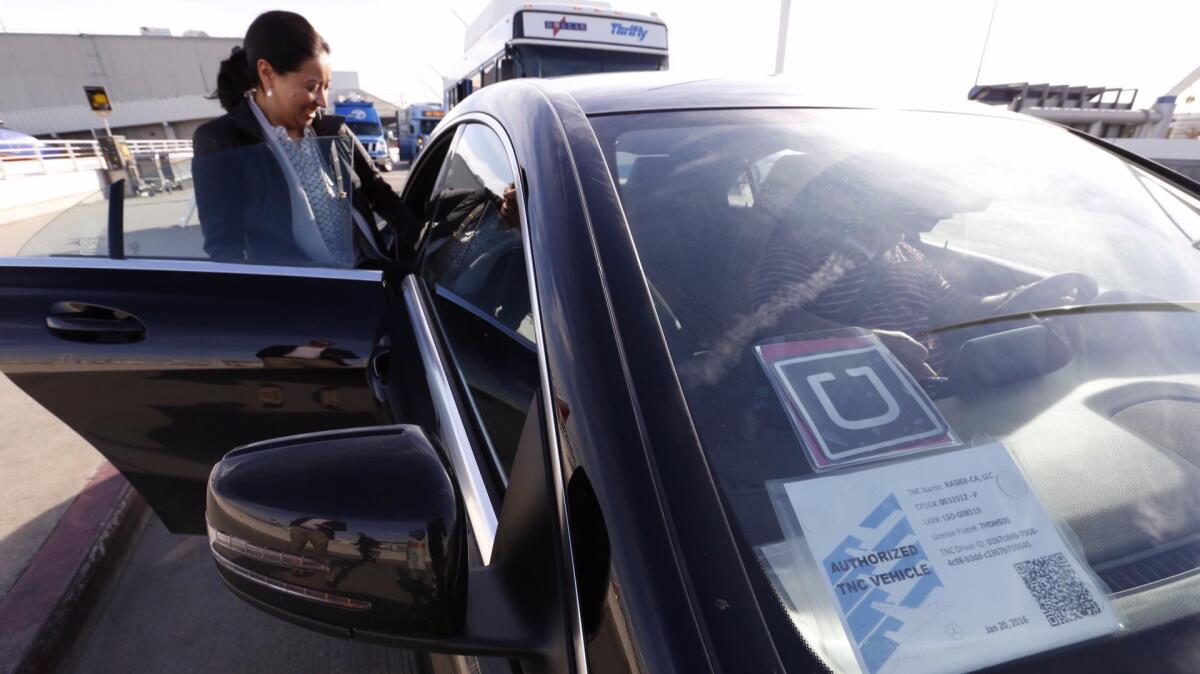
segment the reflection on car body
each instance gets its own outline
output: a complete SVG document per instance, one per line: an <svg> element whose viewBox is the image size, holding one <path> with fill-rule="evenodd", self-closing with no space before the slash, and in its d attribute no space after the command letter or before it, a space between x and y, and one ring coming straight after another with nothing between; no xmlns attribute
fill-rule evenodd
<svg viewBox="0 0 1200 674"><path fill-rule="evenodd" d="M766 483L815 475L803 443L753 351L756 345L838 327L910 333L886 346L893 357L909 341L935 353L922 395L964 443L1002 442L1055 522L1071 534L1125 625L1124 633L1008 663L1020 672L1083 668L1191 671L1196 632L1197 565L1200 531L1200 452L1193 441L1200 401L1200 353L1194 343L1200 275L1188 232L1200 231L1197 184L1056 126L984 108L937 112L880 110L806 97L778 80L685 81L649 73L502 83L482 89L448 114L414 166L403 199L425 224L416 253L393 248L389 272L204 262L42 256L5 260L1 370L105 452L176 530L209 531L220 574L242 598L300 624L433 652L463 655L484 671L649 671L806 671L845 664L829 655L847 637L815 627L812 611L786 592L792 549L771 503ZM823 277L806 268L791 280L812 290L774 312L755 299L756 276L773 255L869 225L964 295L996 299L961 315L922 299L920 322L871 321L861 297L815 306L848 269ZM130 345L63 340L45 332L45 308L64 300L117 309L146 323L146 338ZM887 405L854 409L840 399L836 408L843 425L887 415ZM302 522L344 522L318 550ZM1051 634L1043 616L1029 615L1029 639ZM325 571L296 575L292 557L321 564ZM317 393L336 386L336 405Z"/></svg>

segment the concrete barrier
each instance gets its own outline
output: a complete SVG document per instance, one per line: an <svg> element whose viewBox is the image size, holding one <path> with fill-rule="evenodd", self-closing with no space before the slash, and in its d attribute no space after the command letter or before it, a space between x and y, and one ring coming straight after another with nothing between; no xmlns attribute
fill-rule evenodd
<svg viewBox="0 0 1200 674"><path fill-rule="evenodd" d="M102 189L107 185L104 171L88 170L68 173L26 176L0 181L0 225L6 224L63 210L73 205L86 196Z"/></svg>

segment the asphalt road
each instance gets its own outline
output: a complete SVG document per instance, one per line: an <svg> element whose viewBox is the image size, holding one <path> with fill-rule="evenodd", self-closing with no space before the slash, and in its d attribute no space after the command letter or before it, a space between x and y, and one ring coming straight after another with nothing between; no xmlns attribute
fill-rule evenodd
<svg viewBox="0 0 1200 674"><path fill-rule="evenodd" d="M95 590L72 632L61 645L54 671L64 673L121 672L138 673L214 674L230 672L357 673L417 674L422 671L416 654L375 644L340 639L304 629L259 611L234 596L220 581L204 537L173 535L146 509L126 550L117 552L112 574Z"/></svg>
<svg viewBox="0 0 1200 674"><path fill-rule="evenodd" d="M395 170L383 174L385 179L398 192L401 190L407 178L409 172L407 168L398 168Z"/></svg>

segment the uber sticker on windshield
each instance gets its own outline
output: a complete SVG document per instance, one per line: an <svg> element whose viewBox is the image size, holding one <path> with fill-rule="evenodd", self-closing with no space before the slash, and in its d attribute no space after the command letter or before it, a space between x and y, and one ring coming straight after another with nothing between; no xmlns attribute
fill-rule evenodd
<svg viewBox="0 0 1200 674"><path fill-rule="evenodd" d="M1103 635L1119 630L1119 622L1097 581L1066 543L1003 444L995 443L823 476L767 484L804 583L804 591L830 626L844 634L862 671L872 674L969 671Z"/></svg>
<svg viewBox="0 0 1200 674"><path fill-rule="evenodd" d="M774 340L756 345L755 350L805 447L811 464L816 471L958 443L957 439L930 400L908 373L871 332L855 331L846 337L842 334L796 339Z"/></svg>

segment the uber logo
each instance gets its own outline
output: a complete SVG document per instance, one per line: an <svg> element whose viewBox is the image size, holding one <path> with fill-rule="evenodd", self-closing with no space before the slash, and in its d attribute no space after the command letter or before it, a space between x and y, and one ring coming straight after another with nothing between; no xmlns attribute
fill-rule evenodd
<svg viewBox="0 0 1200 674"><path fill-rule="evenodd" d="M829 372L809 375L807 381L817 396L826 414L840 427L850 430L860 430L874 428L893 422L899 417L899 406L895 399L886 388L884 388L872 367L856 367L845 370L845 374L854 377L866 377L875 389L875 393L883 400L886 406L886 412L877 416L851 421L844 418L831 400L823 383L835 380L835 375Z"/></svg>
<svg viewBox="0 0 1200 674"><path fill-rule="evenodd" d="M802 435L818 468L877 453L889 454L913 448L945 444L953 441L953 436L935 408L916 383L872 335L820 341L784 343L761 347L759 351L781 394L786 394L789 410ZM825 348L818 351L802 348L807 344L822 344ZM770 358L770 349L774 349L778 359Z"/></svg>

